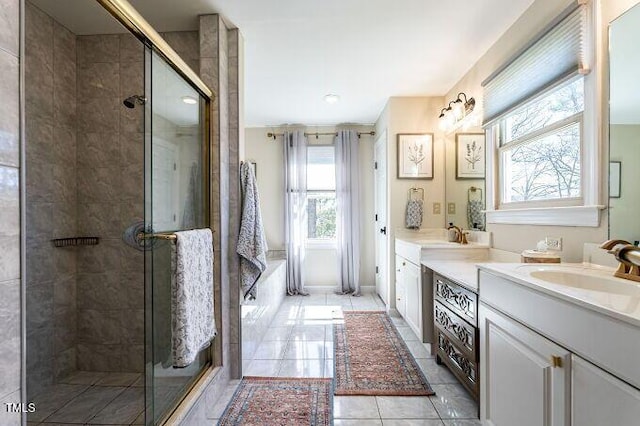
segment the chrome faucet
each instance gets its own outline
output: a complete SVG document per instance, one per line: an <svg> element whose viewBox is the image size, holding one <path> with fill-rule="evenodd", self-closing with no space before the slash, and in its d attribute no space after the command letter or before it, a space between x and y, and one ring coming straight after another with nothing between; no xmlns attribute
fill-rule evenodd
<svg viewBox="0 0 640 426"><path fill-rule="evenodd" d="M608 240L601 244L600 247L609 251L609 253L613 254L620 263L618 268L614 274L614 276L635 281L640 282L640 248L624 240Z"/></svg>

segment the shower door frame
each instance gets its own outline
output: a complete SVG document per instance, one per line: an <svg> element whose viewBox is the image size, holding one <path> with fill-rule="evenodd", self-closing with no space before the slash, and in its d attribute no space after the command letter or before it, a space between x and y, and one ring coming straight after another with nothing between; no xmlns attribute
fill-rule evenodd
<svg viewBox="0 0 640 426"><path fill-rule="evenodd" d="M213 227L215 223L214 214L217 210L213 204L214 200L211 183L211 179L214 174L211 154L212 144L211 136L213 133L211 115L211 105L215 98L215 94L159 34L135 9L127 0L95 0L148 48L161 55L168 65L172 68L202 95L205 101L202 128L204 142L202 156L203 170L206 170L204 186L209 217L208 224L216 236ZM176 402L174 406L165 413L159 424L165 423L179 412L182 404L188 405L192 398L185 398L195 389L202 389L202 384L214 376L222 365L221 343L215 341L210 346L209 365L203 369L193 381L181 399ZM145 424L148 424L147 411L149 410L147 393L149 389L145 379ZM216 341L221 338L222 323L215 322L219 332ZM145 336L145 364L149 358L146 353L148 348L148 341ZM220 300L214 300L214 309L220 307ZM149 327L145 326L145 334L149 332ZM214 283L220 281L216 279L214 272ZM217 256L214 248L214 261ZM145 321L149 313L145 312ZM145 271L145 281L147 275ZM145 311L147 307L145 301Z"/></svg>

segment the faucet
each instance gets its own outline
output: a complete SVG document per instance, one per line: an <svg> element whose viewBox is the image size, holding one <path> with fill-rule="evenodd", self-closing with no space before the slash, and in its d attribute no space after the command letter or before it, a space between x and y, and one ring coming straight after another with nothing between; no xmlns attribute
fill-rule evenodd
<svg viewBox="0 0 640 426"><path fill-rule="evenodd" d="M447 230L454 229L456 233L456 243L463 244L468 244L467 238L466 235L468 235L468 232L464 232L458 227L454 225L450 225L447 229Z"/></svg>
<svg viewBox="0 0 640 426"><path fill-rule="evenodd" d="M620 263L618 268L614 274L614 276L635 281L640 283L640 248L624 240L608 240L601 244L600 247L609 251L609 253L613 254Z"/></svg>

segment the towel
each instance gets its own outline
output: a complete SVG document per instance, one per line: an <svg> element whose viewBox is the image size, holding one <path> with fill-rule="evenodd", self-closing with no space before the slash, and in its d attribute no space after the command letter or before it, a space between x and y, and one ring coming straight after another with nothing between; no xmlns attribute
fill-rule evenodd
<svg viewBox="0 0 640 426"><path fill-rule="evenodd" d="M172 246L171 261L172 268L171 291L171 323L172 357L174 367L185 367L191 364L196 358L199 351L208 346L217 333L214 319L213 266L213 255L212 234L210 229L201 229L189 231L176 232L176 243Z"/></svg>
<svg viewBox="0 0 640 426"><path fill-rule="evenodd" d="M405 224L406 228L411 229L418 229L422 226L423 212L423 200L409 200L407 204L406 211Z"/></svg>
<svg viewBox="0 0 640 426"><path fill-rule="evenodd" d="M240 166L240 175L242 195L242 207L240 229L236 251L240 256L240 270L241 282L244 298L250 300L255 299L256 295L255 285L260 276L267 266L266 256L268 249L260 209L260 203L256 179L250 163L246 162Z"/></svg>
<svg viewBox="0 0 640 426"><path fill-rule="evenodd" d="M468 202L467 209L468 223L470 228L480 230L484 230L484 226L485 216L483 212L484 208L483 200L471 200Z"/></svg>

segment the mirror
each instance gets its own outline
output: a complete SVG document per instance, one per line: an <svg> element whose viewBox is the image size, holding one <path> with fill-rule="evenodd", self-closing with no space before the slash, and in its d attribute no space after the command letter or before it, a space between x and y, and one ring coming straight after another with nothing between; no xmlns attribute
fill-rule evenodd
<svg viewBox="0 0 640 426"><path fill-rule="evenodd" d="M637 75L640 68L640 54L637 44L640 39L640 3L611 23L609 32L610 40L609 46L610 64L610 130L609 205L609 236L613 239L622 239L632 242L640 241L640 221L637 216L640 211L640 189L637 184L640 180L640 169L636 162L640 155L640 82Z"/></svg>
<svg viewBox="0 0 640 426"><path fill-rule="evenodd" d="M446 146L445 189L445 206L443 206L447 227L450 222L464 229L485 230L485 215L482 211L486 208L485 173L486 150L485 134L481 129L477 129L472 132L459 132L448 135L445 139Z"/></svg>

